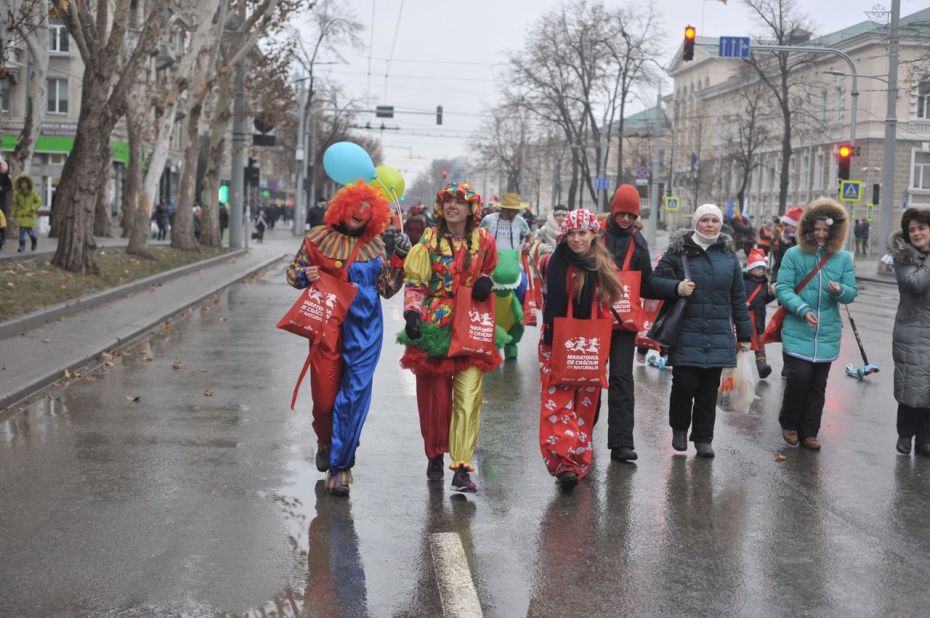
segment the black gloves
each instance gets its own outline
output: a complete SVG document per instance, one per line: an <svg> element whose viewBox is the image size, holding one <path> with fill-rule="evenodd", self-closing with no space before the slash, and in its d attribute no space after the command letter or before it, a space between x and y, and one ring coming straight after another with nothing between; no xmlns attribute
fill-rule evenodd
<svg viewBox="0 0 930 618"><path fill-rule="evenodd" d="M491 291L493 283L492 279L488 276L485 275L478 278L472 289L472 298L480 302L487 299Z"/></svg>
<svg viewBox="0 0 930 618"><path fill-rule="evenodd" d="M413 340L419 339L422 335L421 326L421 318L418 312L413 310L409 310L403 314L406 321L405 332L410 339Z"/></svg>

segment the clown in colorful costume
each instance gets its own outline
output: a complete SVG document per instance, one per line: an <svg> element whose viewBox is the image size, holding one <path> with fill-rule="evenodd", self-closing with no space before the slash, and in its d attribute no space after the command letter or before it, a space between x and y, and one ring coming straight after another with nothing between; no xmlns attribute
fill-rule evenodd
<svg viewBox="0 0 930 618"><path fill-rule="evenodd" d="M309 357L313 403L313 428L318 438L317 468L327 472L327 487L333 495L347 495L362 428L370 407L373 376L380 353L383 335L383 320L379 295L390 299L403 284L402 257L409 248L409 241L404 234L389 262L384 255L384 244L380 236L389 221L390 213L387 200L376 190L361 182L343 188L334 196L326 213L324 225L313 227L306 235L301 247L287 271L287 282L300 290L317 279L321 270L337 278L351 282L358 289L337 336L311 342Z"/></svg>
<svg viewBox="0 0 930 618"><path fill-rule="evenodd" d="M427 475L430 480L441 480L443 476L443 454L449 450L452 460L450 468L455 471L451 488L456 491L473 492L477 489L468 474L474 469L471 463L478 436L483 373L498 367L502 361L498 353L485 356L448 356L455 295L462 286L470 286L473 299L483 301L490 295L492 283L490 276L498 262L494 239L477 226L477 215L482 199L469 184L453 183L438 192L434 211L438 224L427 229L419 241L410 251L404 263L406 285L404 306L405 330L398 337L398 342L408 345L400 363L416 375L418 408L426 455L429 459ZM498 328L497 343L502 346L507 338Z"/></svg>

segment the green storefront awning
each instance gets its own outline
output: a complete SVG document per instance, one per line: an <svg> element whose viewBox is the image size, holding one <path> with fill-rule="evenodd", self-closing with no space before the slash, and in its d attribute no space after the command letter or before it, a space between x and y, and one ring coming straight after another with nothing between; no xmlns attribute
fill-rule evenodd
<svg viewBox="0 0 930 618"><path fill-rule="evenodd" d="M62 153L69 154L73 148L75 138L71 136L44 136L40 135L37 140L35 152L40 153ZM127 142L111 140L110 143L114 161L127 165L129 160L129 146ZM0 149L10 152L15 151L17 135L3 135L0 144Z"/></svg>

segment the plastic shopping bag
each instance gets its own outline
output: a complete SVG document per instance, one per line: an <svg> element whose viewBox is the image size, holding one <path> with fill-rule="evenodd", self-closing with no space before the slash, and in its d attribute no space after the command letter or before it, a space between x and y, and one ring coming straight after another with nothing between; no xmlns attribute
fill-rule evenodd
<svg viewBox="0 0 930 618"><path fill-rule="evenodd" d="M737 364L735 368L725 368L721 375L717 404L722 410L743 413L747 412L755 397L755 390L757 379L753 369L754 361L754 352L741 352L737 353Z"/></svg>

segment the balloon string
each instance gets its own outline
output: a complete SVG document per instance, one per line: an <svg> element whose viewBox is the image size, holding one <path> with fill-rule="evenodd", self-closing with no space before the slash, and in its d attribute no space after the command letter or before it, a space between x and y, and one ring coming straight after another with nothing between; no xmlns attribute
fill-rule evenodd
<svg viewBox="0 0 930 618"><path fill-rule="evenodd" d="M398 230L403 230L403 215L396 192L391 188L385 185L381 179L376 176L374 179L382 188L391 200L391 203L398 217L399 225Z"/></svg>

